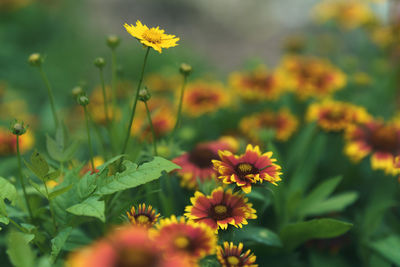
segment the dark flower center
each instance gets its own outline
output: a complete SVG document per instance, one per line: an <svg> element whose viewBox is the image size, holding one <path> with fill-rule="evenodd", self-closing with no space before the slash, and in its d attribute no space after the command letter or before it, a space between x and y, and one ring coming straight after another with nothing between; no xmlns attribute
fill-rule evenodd
<svg viewBox="0 0 400 267"><path fill-rule="evenodd" d="M159 258L155 255L150 253L149 252L142 249L124 249L120 252L115 266L120 267L153 267L158 266L159 262Z"/></svg>
<svg viewBox="0 0 400 267"><path fill-rule="evenodd" d="M212 160L217 158L217 154L210 149L205 147L197 147L192 151L190 152L188 160L200 168L204 169L205 168L211 168L212 166Z"/></svg>
<svg viewBox="0 0 400 267"><path fill-rule="evenodd" d="M240 164L236 165L235 170L237 174L240 178L244 178L247 175L251 174L255 174L259 173L259 170L252 165L253 164L247 163L238 163Z"/></svg>
<svg viewBox="0 0 400 267"><path fill-rule="evenodd" d="M271 76L266 76L261 77L254 75L253 76L244 78L243 82L247 87L258 90L263 90L271 88L274 82L274 78Z"/></svg>
<svg viewBox="0 0 400 267"><path fill-rule="evenodd" d="M375 150L387 152L392 152L396 151L400 144L400 142L399 137L397 132L394 128L386 126L383 126L379 128L370 133L370 141L372 145L372 146Z"/></svg>
<svg viewBox="0 0 400 267"><path fill-rule="evenodd" d="M231 212L231 208L223 204L220 204L213 206L210 211L211 215L212 216L209 216L216 220L223 220L231 216L230 214Z"/></svg>

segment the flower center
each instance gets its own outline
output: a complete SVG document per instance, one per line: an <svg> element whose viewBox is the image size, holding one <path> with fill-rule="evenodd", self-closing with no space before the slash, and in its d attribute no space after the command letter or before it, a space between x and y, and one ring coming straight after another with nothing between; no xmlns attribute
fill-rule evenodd
<svg viewBox="0 0 400 267"><path fill-rule="evenodd" d="M379 151L391 152L396 151L400 144L399 136L394 128L386 126L382 126L371 133L370 138L370 142L371 142L374 149Z"/></svg>
<svg viewBox="0 0 400 267"><path fill-rule="evenodd" d="M162 39L162 34L155 29L153 28L146 31L142 34L143 39L144 39L152 43L161 43Z"/></svg>
<svg viewBox="0 0 400 267"><path fill-rule="evenodd" d="M201 147L197 146L194 150L190 152L188 160L200 168L203 169L212 167L212 160L217 158L217 155L211 150L205 147Z"/></svg>
<svg viewBox="0 0 400 267"><path fill-rule="evenodd" d="M188 247L190 243L189 239L187 237L183 236L177 236L179 237L175 238L174 243L175 246L180 249L184 249L188 248Z"/></svg>
<svg viewBox="0 0 400 267"><path fill-rule="evenodd" d="M231 265L235 266L239 264L240 262L240 260L235 256L228 256L227 258L227 262Z"/></svg>
<svg viewBox="0 0 400 267"><path fill-rule="evenodd" d="M222 204L218 204L218 205L213 206L210 211L210 217L214 219L215 220L223 220L229 217L230 217L230 210L227 206Z"/></svg>
<svg viewBox="0 0 400 267"><path fill-rule="evenodd" d="M225 214L227 211L227 207L223 205L218 205L214 207L214 209L215 213L220 214Z"/></svg>
<svg viewBox="0 0 400 267"><path fill-rule="evenodd" d="M240 164L236 165L236 171L239 177L243 178L247 175L252 174L257 174L259 170L252 165L253 164L247 163L238 163Z"/></svg>
<svg viewBox="0 0 400 267"><path fill-rule="evenodd" d="M140 215L136 217L136 221L140 224L145 224L149 223L150 219L148 216L144 215Z"/></svg>

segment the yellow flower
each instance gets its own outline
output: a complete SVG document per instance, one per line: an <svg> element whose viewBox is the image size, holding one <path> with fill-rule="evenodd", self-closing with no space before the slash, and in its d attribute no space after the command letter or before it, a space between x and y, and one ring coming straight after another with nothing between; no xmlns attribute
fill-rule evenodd
<svg viewBox="0 0 400 267"><path fill-rule="evenodd" d="M144 25L137 19L136 26L130 25L126 23L124 25L125 29L134 37L140 41L144 46L150 47L162 54L162 48L167 48L174 47L179 44L175 43L181 39L173 35L164 34L164 30L157 28L153 27L149 29L146 25Z"/></svg>

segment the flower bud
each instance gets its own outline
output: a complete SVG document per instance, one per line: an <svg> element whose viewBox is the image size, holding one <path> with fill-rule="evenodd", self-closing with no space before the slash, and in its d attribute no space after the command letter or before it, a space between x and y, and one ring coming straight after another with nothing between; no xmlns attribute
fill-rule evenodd
<svg viewBox="0 0 400 267"><path fill-rule="evenodd" d="M78 97L77 100L78 104L84 107L88 105L89 103L89 99L86 95L82 95Z"/></svg>
<svg viewBox="0 0 400 267"><path fill-rule="evenodd" d="M107 37L107 45L112 49L114 49L119 46L120 42L120 40L118 36L114 35L111 35Z"/></svg>
<svg viewBox="0 0 400 267"><path fill-rule="evenodd" d="M16 120L15 120L11 123L10 128L11 132L15 135L23 135L27 130L27 126L24 125L24 122Z"/></svg>
<svg viewBox="0 0 400 267"><path fill-rule="evenodd" d="M145 102L147 102L151 97L151 95L148 90L147 87L145 87L139 91L139 100Z"/></svg>
<svg viewBox="0 0 400 267"><path fill-rule="evenodd" d="M43 59L41 55L38 53L34 53L30 55L28 59L28 63L32 66L39 67L43 63Z"/></svg>
<svg viewBox="0 0 400 267"><path fill-rule="evenodd" d="M95 66L101 69L105 66L106 63L104 59L105 58L99 57L95 59L94 64Z"/></svg>
<svg viewBox="0 0 400 267"><path fill-rule="evenodd" d="M192 72L192 68L189 64L183 63L182 63L179 70L181 74L185 75L183 76L187 76Z"/></svg>
<svg viewBox="0 0 400 267"><path fill-rule="evenodd" d="M74 87L71 91L74 98L76 98L84 94L84 92L81 86L78 86Z"/></svg>

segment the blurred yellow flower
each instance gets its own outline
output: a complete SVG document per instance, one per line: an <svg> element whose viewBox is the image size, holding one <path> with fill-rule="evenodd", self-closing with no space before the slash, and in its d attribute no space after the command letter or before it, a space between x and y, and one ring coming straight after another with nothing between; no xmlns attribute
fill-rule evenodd
<svg viewBox="0 0 400 267"><path fill-rule="evenodd" d="M323 23L330 20L335 20L339 24L341 28L348 30L356 28L369 22L374 20L375 16L368 4L364 1L358 0L327 0L317 4L314 8L314 15L317 22Z"/></svg>
<svg viewBox="0 0 400 267"><path fill-rule="evenodd" d="M180 87L181 83L181 77L178 75L166 75L155 73L148 75L145 78L144 83L151 92L158 93L166 93L176 91L176 89Z"/></svg>
<svg viewBox="0 0 400 267"><path fill-rule="evenodd" d="M230 75L229 81L230 85L240 97L246 100L275 100L279 98L283 91L283 84L284 77L278 72L272 71L268 71L266 67L261 65L252 71L248 72L235 72Z"/></svg>
<svg viewBox="0 0 400 267"><path fill-rule="evenodd" d="M130 25L126 23L124 25L125 29L134 37L145 46L150 47L162 54L162 48L168 48L178 46L177 42L181 39L173 35L164 34L164 30L157 28L153 27L149 29L146 25L144 25L137 19L136 26Z"/></svg>
<svg viewBox="0 0 400 267"><path fill-rule="evenodd" d="M7 156L14 155L16 152L16 136L11 133L9 129L1 127L0 130L0 156ZM35 142L35 139L31 131L28 130L25 134L21 135L20 136L20 152L23 154L28 151L32 148Z"/></svg>

